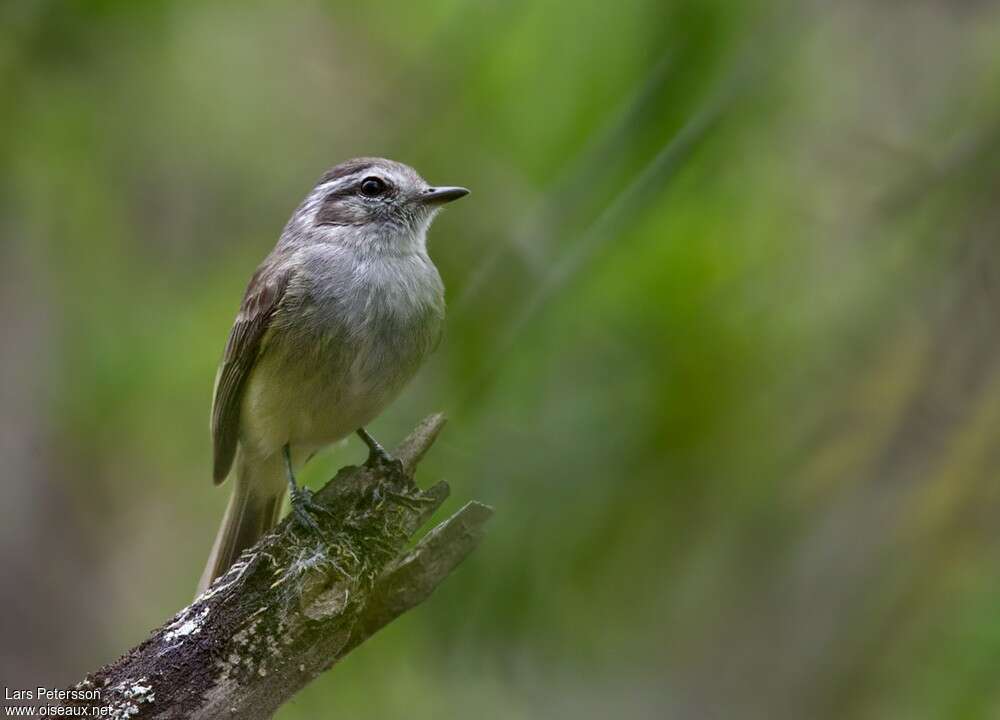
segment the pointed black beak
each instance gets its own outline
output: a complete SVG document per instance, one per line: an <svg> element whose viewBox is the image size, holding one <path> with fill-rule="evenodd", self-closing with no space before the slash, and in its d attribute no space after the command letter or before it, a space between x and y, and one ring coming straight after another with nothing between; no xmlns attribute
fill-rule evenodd
<svg viewBox="0 0 1000 720"><path fill-rule="evenodd" d="M469 190L462 187L432 187L426 189L418 198L421 203L429 205L438 205L450 202L461 198L469 194Z"/></svg>

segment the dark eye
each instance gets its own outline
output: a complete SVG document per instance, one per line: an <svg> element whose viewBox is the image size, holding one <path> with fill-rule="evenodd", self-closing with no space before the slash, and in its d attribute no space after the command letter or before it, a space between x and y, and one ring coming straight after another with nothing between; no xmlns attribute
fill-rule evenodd
<svg viewBox="0 0 1000 720"><path fill-rule="evenodd" d="M370 198L376 197L384 193L387 188L386 183L379 178L374 176L365 178L360 185L360 190L363 195Z"/></svg>

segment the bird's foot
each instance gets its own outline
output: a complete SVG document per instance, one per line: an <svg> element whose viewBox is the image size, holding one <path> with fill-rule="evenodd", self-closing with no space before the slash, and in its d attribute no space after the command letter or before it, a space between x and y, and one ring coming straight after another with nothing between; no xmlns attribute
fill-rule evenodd
<svg viewBox="0 0 1000 720"><path fill-rule="evenodd" d="M330 509L317 502L314 498L314 493L306 487L295 487L291 492L290 498L293 517L298 525L308 531L321 535L325 534L316 520L316 516L332 517L333 513Z"/></svg>
<svg viewBox="0 0 1000 720"><path fill-rule="evenodd" d="M395 482L410 482L411 478L406 473L402 463L399 459L395 458L388 454L378 454L370 453L365 465L370 468L384 475L389 479Z"/></svg>
<svg viewBox="0 0 1000 720"><path fill-rule="evenodd" d="M412 478L407 474L401 461L391 456L380 443L371 436L364 428L358 430L358 434L369 448L369 454L364 465L381 474L395 483L412 484Z"/></svg>
<svg viewBox="0 0 1000 720"><path fill-rule="evenodd" d="M324 533L316 521L316 516L323 515L331 518L333 514L329 509L315 501L313 492L307 488L301 486L297 483L293 469L290 445L286 444L283 450L290 496L290 500L295 523L307 531L323 536Z"/></svg>

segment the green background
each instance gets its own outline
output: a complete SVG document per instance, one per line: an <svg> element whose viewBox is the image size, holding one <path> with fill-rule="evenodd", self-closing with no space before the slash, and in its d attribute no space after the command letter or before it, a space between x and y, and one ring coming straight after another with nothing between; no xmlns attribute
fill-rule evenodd
<svg viewBox="0 0 1000 720"><path fill-rule="evenodd" d="M208 414L215 367L245 284L301 198L326 168L350 156L379 154L411 163L431 182L472 188L434 224L429 247L449 290L446 341L405 393L371 428L391 445L427 413L444 409L451 422L417 478L451 482L450 510L475 497L497 508L486 542L427 603L389 627L284 707L278 718L399 718L1000 718L1000 373L1000 7L983 1L789 3L676 0L597 2L176 2L7 0L0 13L0 685L66 685L113 658L189 601L229 491L211 486ZM315 459L303 476L313 487L365 452L355 438Z"/></svg>

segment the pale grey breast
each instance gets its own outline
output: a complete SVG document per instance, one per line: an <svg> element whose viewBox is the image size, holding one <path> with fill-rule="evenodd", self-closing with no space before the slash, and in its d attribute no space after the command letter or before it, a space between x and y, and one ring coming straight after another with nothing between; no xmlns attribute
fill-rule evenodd
<svg viewBox="0 0 1000 720"><path fill-rule="evenodd" d="M289 286L282 307L272 322L271 337L258 363L249 391L253 412L244 412L242 417L257 427L249 429L259 444L272 448L287 442L319 446L334 441L371 421L401 390L440 340L444 314L443 286L437 270L425 253L362 258L345 256L351 249L322 246L298 251L307 255Z"/></svg>

